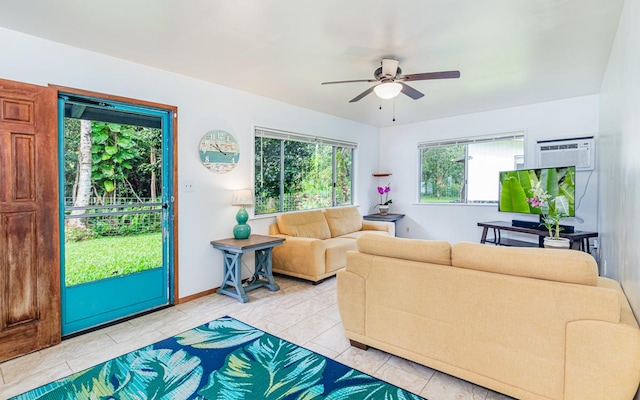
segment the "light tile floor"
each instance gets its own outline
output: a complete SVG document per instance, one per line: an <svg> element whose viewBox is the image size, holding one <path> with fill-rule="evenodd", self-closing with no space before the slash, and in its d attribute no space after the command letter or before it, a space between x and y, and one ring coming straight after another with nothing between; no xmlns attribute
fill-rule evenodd
<svg viewBox="0 0 640 400"><path fill-rule="evenodd" d="M231 316L239 320L410 391L431 400L506 400L510 398L487 389L374 349L364 351L350 346L348 340L344 337L335 294L336 279L332 278L316 286L309 283L278 276L276 278L282 290L276 292L260 289L250 292L250 302L242 304L227 296L214 294L67 340L58 345L8 361L0 363L0 399L4 399L163 339L225 315Z"/></svg>

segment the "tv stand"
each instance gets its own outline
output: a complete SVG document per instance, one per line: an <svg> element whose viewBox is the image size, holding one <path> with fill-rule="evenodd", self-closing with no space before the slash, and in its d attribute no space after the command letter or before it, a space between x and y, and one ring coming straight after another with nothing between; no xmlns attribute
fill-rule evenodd
<svg viewBox="0 0 640 400"><path fill-rule="evenodd" d="M513 226L512 223L505 221L492 221L490 222L481 222L477 223L478 226L483 227L483 231L480 243L488 243L498 245L525 247L543 247L544 237L549 236L546 229L542 230L523 227ZM582 231L573 230L571 233L563 231L560 232L560 236L570 240L571 249L580 250L590 253L590 247L589 238L594 238L598 237L598 232ZM537 243L505 238L502 238L501 231L507 231L535 235L539 238ZM493 239L487 239L488 229L493 229Z"/></svg>

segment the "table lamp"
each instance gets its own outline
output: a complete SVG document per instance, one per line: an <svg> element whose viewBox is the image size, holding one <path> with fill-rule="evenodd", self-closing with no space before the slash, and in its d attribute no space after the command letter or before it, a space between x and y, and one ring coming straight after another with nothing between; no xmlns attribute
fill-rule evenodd
<svg viewBox="0 0 640 400"><path fill-rule="evenodd" d="M250 189L244 189L240 190L236 190L233 195L232 206L241 206L236 215L236 219L238 224L234 226L233 232L235 239L247 239L250 235L251 231L251 227L246 223L249 217L247 212L245 206L253 205L253 197Z"/></svg>

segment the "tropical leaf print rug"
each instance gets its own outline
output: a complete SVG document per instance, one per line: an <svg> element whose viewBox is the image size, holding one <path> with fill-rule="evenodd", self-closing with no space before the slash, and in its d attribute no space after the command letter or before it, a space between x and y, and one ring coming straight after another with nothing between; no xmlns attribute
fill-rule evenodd
<svg viewBox="0 0 640 400"><path fill-rule="evenodd" d="M420 397L313 352L262 331L229 317L223 317L180 334L108 361L62 379L40 387L13 398L22 400L43 399L164 399L168 400L191 399L216 399L229 400L252 399L357 399L412 400Z"/></svg>

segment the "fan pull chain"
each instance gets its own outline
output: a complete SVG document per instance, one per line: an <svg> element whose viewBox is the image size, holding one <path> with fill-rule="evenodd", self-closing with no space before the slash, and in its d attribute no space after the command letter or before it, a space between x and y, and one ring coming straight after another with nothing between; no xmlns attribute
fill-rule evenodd
<svg viewBox="0 0 640 400"><path fill-rule="evenodd" d="M382 101L381 100L383 99L379 98L380 105L379 106L379 110L382 110Z"/></svg>
<svg viewBox="0 0 640 400"><path fill-rule="evenodd" d="M393 120L391 121L395 122L396 121L395 114L395 98L393 98Z"/></svg>

